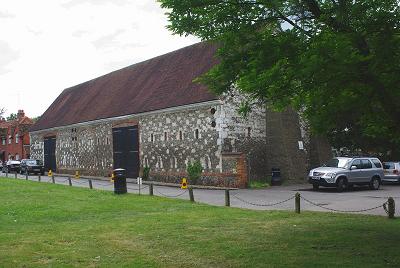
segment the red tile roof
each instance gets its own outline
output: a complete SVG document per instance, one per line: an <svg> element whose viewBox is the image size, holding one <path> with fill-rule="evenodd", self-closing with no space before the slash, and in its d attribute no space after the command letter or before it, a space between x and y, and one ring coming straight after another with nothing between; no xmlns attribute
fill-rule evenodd
<svg viewBox="0 0 400 268"><path fill-rule="evenodd" d="M35 131L77 123L125 115L135 114L167 108L213 100L218 99L215 95L209 92L206 86L192 82L195 78L208 71L217 61L215 54L216 46L208 43L198 43L143 62L138 63L75 86L64 90L29 131Z"/></svg>

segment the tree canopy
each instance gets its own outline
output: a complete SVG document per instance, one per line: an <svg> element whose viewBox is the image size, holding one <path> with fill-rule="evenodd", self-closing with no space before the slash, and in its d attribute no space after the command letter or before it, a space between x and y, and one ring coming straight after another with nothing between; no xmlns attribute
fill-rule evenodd
<svg viewBox="0 0 400 268"><path fill-rule="evenodd" d="M12 113L7 117L7 121L11 121L17 119L17 114L13 113Z"/></svg>
<svg viewBox="0 0 400 268"><path fill-rule="evenodd" d="M200 79L208 85L211 90L218 94L229 91L233 84L252 99L259 100L276 109L282 109L290 105L299 110L308 121L313 131L328 137L333 146L359 148L366 152L383 153L391 151L392 155L400 156L400 12L398 0L235 0L160 0L162 7L167 9L170 30L179 35L194 35L204 40L218 41L219 47L217 54L221 62Z"/></svg>

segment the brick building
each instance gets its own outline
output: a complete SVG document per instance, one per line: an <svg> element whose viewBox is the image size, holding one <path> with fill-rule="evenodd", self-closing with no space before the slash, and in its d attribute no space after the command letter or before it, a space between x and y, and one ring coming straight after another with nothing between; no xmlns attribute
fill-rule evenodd
<svg viewBox="0 0 400 268"><path fill-rule="evenodd" d="M116 71L65 90L59 96L31 129L31 151L34 158L43 159L46 167L61 173L72 173L78 170L87 175L108 175L113 168L122 167L127 169L129 178L138 176L140 167L147 166L151 167L151 176L153 180L175 181L184 176L187 164L194 160L199 160L202 164L204 171L200 182L211 185L226 185L243 187L249 179L263 180L270 174L272 167L281 168L284 177L291 179L304 178L309 166L326 159L330 152L329 146L323 146L321 141L316 149L312 147L314 138L309 135L306 127L295 112L276 113L268 111L263 107L256 107L246 119L241 118L236 112L241 99L235 93L217 96L209 92L205 86L192 81L198 76L208 71L218 61L214 58L216 46L205 43L199 43Z"/></svg>
<svg viewBox="0 0 400 268"><path fill-rule="evenodd" d="M0 160L4 162L10 159L18 160L30 157L30 139L28 129L33 125L33 121L25 115L23 110L19 110L16 119L7 121L3 118L0 119Z"/></svg>

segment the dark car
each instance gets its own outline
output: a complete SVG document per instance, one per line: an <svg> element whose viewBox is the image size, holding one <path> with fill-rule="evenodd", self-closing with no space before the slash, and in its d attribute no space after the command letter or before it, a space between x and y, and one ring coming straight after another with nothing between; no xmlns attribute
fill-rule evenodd
<svg viewBox="0 0 400 268"><path fill-rule="evenodd" d="M29 174L31 173L44 175L44 168L43 164L41 160L29 159L25 159L21 160L20 168L20 172L21 174L25 174L25 173Z"/></svg>
<svg viewBox="0 0 400 268"><path fill-rule="evenodd" d="M20 161L14 160L10 160L5 163L3 163L2 171L5 173L6 172L10 172L8 173L15 172L19 172L20 168Z"/></svg>

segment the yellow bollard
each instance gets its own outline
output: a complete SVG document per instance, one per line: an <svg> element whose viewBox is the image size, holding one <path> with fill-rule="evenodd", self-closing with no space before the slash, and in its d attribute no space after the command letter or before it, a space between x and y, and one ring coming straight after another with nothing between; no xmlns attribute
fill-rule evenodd
<svg viewBox="0 0 400 268"><path fill-rule="evenodd" d="M188 185L187 180L186 178L182 178L181 187L181 189L187 189Z"/></svg>
<svg viewBox="0 0 400 268"><path fill-rule="evenodd" d="M75 174L75 179L80 179L79 171L76 171Z"/></svg>
<svg viewBox="0 0 400 268"><path fill-rule="evenodd" d="M114 177L115 179L114 173L113 171L110 179L110 182L114 182Z"/></svg>
<svg viewBox="0 0 400 268"><path fill-rule="evenodd" d="M53 176L52 170L49 170L48 173L49 178L50 177Z"/></svg>

